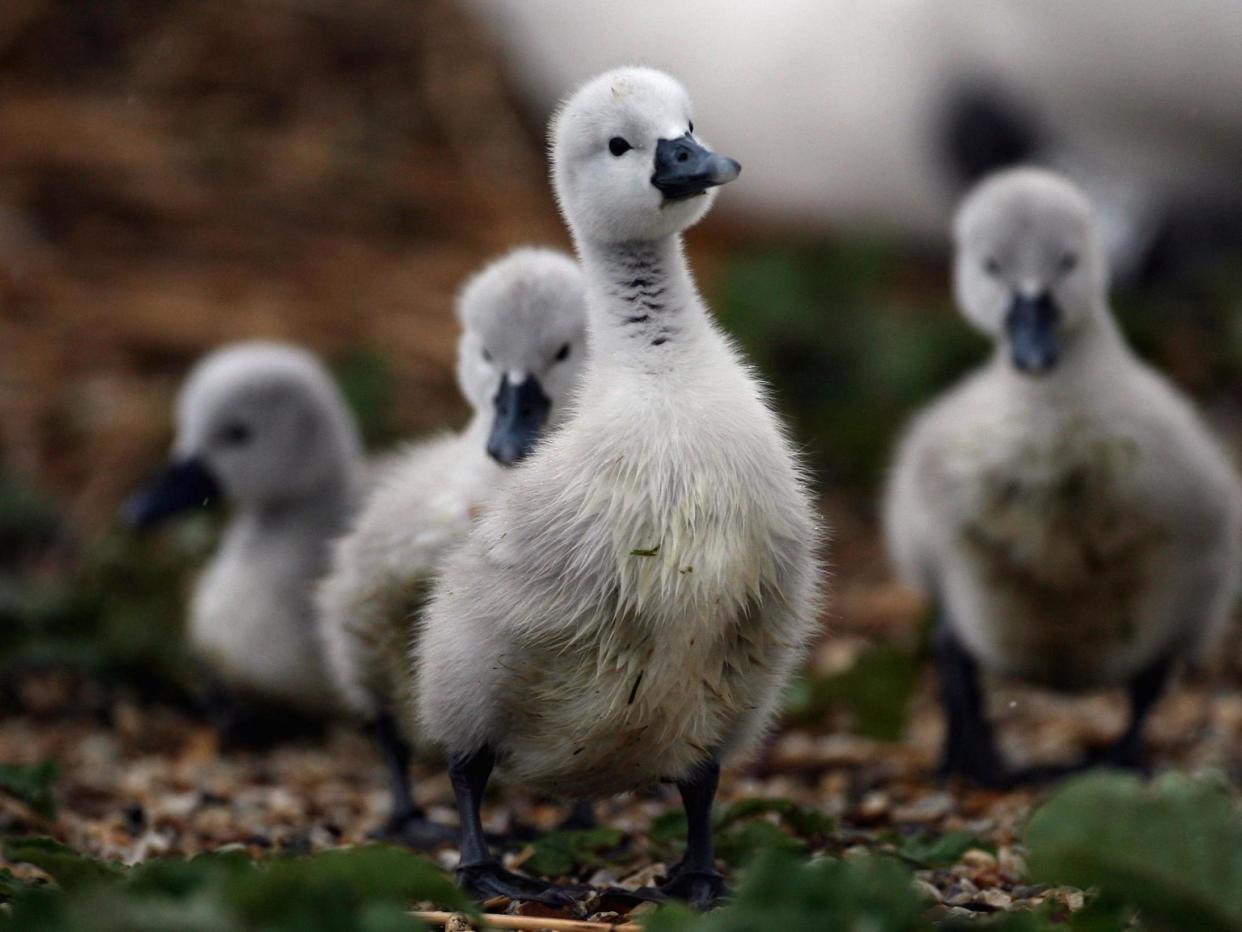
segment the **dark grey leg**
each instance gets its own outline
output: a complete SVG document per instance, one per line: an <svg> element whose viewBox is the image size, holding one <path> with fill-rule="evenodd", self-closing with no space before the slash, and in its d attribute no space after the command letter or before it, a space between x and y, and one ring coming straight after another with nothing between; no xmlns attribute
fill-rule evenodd
<svg viewBox="0 0 1242 932"><path fill-rule="evenodd" d="M940 619L935 634L935 655L941 683L941 698L946 717L946 737L939 767L941 776L962 775L984 786L1003 787L1012 781L996 747L992 727L985 714L984 698L980 687L977 663L961 645L945 621Z"/></svg>
<svg viewBox="0 0 1242 932"><path fill-rule="evenodd" d="M1143 736L1147 720L1153 707L1165 692L1175 666L1172 658L1162 658L1135 676L1130 682L1128 688L1131 712L1130 721L1124 733L1106 751L1101 763L1112 766L1144 772L1148 770L1148 765Z"/></svg>
<svg viewBox="0 0 1242 932"><path fill-rule="evenodd" d="M660 888L662 893L683 899L696 908L705 909L717 904L729 892L724 879L715 866L714 840L711 811L719 779L720 768L718 761L712 760L705 764L690 778L678 783L687 819L688 829L686 855L674 870L670 880Z"/></svg>
<svg viewBox="0 0 1242 932"><path fill-rule="evenodd" d="M384 712L379 715L374 723L375 736L389 773L392 802L390 822L397 823L410 817L423 815L422 811L415 804L409 787L408 770L410 759L410 748L399 732L394 719L390 713Z"/></svg>
<svg viewBox="0 0 1242 932"><path fill-rule="evenodd" d="M595 817L592 801L583 799L575 802L570 812L560 824L557 830L589 830L598 827L598 822Z"/></svg>
<svg viewBox="0 0 1242 932"><path fill-rule="evenodd" d="M450 827L429 821L424 811L416 805L410 791L408 772L411 751L402 736L392 715L384 711L375 719L373 729L389 774L392 805L389 817L385 824L374 832L374 836L383 840L421 849L429 849L454 841L455 833Z"/></svg>
<svg viewBox="0 0 1242 932"><path fill-rule="evenodd" d="M480 814L482 798L495 762L494 752L485 746L474 754L454 757L450 763L449 773L458 807L460 823L460 860L456 874L458 885L482 902L498 895L519 900L535 901L559 908L576 908L575 900L569 893L554 884L526 877L507 871L491 856L483 830Z"/></svg>

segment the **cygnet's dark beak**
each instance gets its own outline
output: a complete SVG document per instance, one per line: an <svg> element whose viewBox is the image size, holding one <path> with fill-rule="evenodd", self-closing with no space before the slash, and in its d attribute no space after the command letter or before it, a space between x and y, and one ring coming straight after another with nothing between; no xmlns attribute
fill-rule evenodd
<svg viewBox="0 0 1242 932"><path fill-rule="evenodd" d="M530 453L539 437L551 407L551 402L536 379L530 374L519 382L512 382L507 373L502 378L498 392L494 399L495 414L492 430L487 443L487 453L501 465L510 466L521 461Z"/></svg>
<svg viewBox="0 0 1242 932"><path fill-rule="evenodd" d="M1059 336L1060 310L1047 291L1034 296L1015 295L1006 317L1005 324L1010 343L1013 364L1020 371L1034 375L1045 373L1057 366L1060 356Z"/></svg>
<svg viewBox="0 0 1242 932"><path fill-rule="evenodd" d="M711 187L727 183L737 178L742 168L736 160L719 155L702 146L688 133L676 139L662 139L657 142L652 183L661 192L666 200L680 200L701 194Z"/></svg>
<svg viewBox="0 0 1242 932"><path fill-rule="evenodd" d="M204 464L194 456L168 462L148 483L145 488L131 496L122 506L121 519L137 531L150 530L172 517L188 510L210 505L221 496L218 482Z"/></svg>

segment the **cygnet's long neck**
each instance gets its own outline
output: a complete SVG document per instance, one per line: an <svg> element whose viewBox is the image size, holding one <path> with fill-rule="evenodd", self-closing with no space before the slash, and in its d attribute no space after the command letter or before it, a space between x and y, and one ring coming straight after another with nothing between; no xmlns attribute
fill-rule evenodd
<svg viewBox="0 0 1242 932"><path fill-rule="evenodd" d="M601 243L579 240L578 249L587 276L589 327L593 358L605 364L636 368L653 375L671 370L701 343L705 332L710 331L704 306L696 290L683 252L680 234L660 239Z"/></svg>
<svg viewBox="0 0 1242 932"><path fill-rule="evenodd" d="M334 534L343 529L358 502L362 488L361 464L344 464L312 490L295 496L265 501L260 505L237 510L238 523L247 523L256 531L264 535L288 533L299 534Z"/></svg>

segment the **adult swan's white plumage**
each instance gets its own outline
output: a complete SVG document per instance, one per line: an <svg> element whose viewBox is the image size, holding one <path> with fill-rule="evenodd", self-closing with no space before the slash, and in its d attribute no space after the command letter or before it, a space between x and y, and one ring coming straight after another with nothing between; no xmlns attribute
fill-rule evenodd
<svg viewBox="0 0 1242 932"><path fill-rule="evenodd" d="M998 344L991 361L918 417L900 448L888 495L886 516L889 547L903 576L938 600L942 616L937 641L948 727L942 767L992 784L1009 780L982 712L976 666L1066 689L1128 683L1133 712L1131 725L1107 757L1112 764L1139 764L1143 721L1177 662L1211 644L1225 622L1238 579L1241 498L1235 473L1185 398L1129 351L1107 308L1105 264L1091 207L1073 186L1051 173L1026 168L987 180L966 201L957 218L956 290L963 314Z"/></svg>
<svg viewBox="0 0 1242 932"><path fill-rule="evenodd" d="M655 70L628 68L603 74L572 95L553 120L551 138L555 190L587 276L589 357L578 413L513 475L459 551L447 560L427 614L418 656L417 712L427 735L447 748L462 821L461 883L476 893L558 900L555 888L503 871L487 852L478 816L481 794L495 762L516 782L548 792L576 796L611 794L670 778L681 788L690 824L688 856L664 890L699 903L711 902L723 889L714 865L709 814L721 760L748 750L769 725L782 687L816 628L817 515L789 442L755 378L710 319L683 258L680 233L707 213L713 187L737 177L738 163L707 151L694 135L688 97L678 82Z"/></svg>
<svg viewBox="0 0 1242 932"><path fill-rule="evenodd" d="M374 726L391 773L394 806L383 836L421 846L443 840L443 829L427 821L410 796L407 773L409 737L397 729L412 680L406 650L437 566L467 533L476 514L503 480L506 468L528 455L543 432L565 418L585 357L584 279L576 262L562 252L524 247L512 252L471 277L456 305L462 328L457 367L459 385L475 411L466 429L417 444L387 464L353 528L335 547L331 569L318 590L319 619L329 671L348 708Z"/></svg>

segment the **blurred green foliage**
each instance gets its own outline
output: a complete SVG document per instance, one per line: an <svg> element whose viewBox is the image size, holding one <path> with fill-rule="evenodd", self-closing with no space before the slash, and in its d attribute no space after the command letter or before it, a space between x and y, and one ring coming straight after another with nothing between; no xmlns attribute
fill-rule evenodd
<svg viewBox="0 0 1242 932"><path fill-rule="evenodd" d="M253 862L241 851L206 854L190 860L160 859L130 868L86 857L48 839L7 840L3 850L9 861L34 864L52 876L54 885L23 883L9 875L0 877L0 893L13 900L8 915L0 914L0 930L41 930L47 932L228 932L241 929L257 932L392 932L425 928L407 913L415 901L430 901L461 912L478 913L476 908L434 864L405 851L379 846L333 851L298 859L282 858Z"/></svg>
<svg viewBox="0 0 1242 932"><path fill-rule="evenodd" d="M55 760L46 759L31 765L16 765L0 763L0 790L25 802L37 813L47 818L55 817L56 809L56 802L54 794L54 785L60 774L59 766Z"/></svg>
<svg viewBox="0 0 1242 932"><path fill-rule="evenodd" d="M1242 387L1242 256L1224 258L1197 268L1192 280L1158 286L1131 287L1116 290L1112 301L1127 337L1138 352L1191 393L1209 401L1218 396L1236 398Z"/></svg>
<svg viewBox="0 0 1242 932"><path fill-rule="evenodd" d="M879 932L911 932L927 928L923 905L910 883L908 873L890 859L872 856L841 861L826 859L805 865L788 852L770 851L754 862L730 907L700 917L681 907L664 908L642 922L649 932L754 932L758 930L875 930Z"/></svg>
<svg viewBox="0 0 1242 932"><path fill-rule="evenodd" d="M199 515L147 540L119 530L103 534L71 559L61 557L33 569L11 568L0 572L0 675L27 668L57 667L135 687L146 694L184 696L196 676L181 637L188 583L214 541L214 524L208 515Z"/></svg>
<svg viewBox="0 0 1242 932"><path fill-rule="evenodd" d="M398 439L399 432L395 417L397 401L397 379L392 363L387 356L372 349L359 347L352 350L333 362L332 372L357 421L365 444L369 447L388 445Z"/></svg>
<svg viewBox="0 0 1242 932"><path fill-rule="evenodd" d="M524 864L524 869L544 877L562 877L586 868L601 868L608 862L608 855L623 843L623 833L618 830L604 827L582 830L568 830L552 832L542 836L533 843L533 854Z"/></svg>
<svg viewBox="0 0 1242 932"><path fill-rule="evenodd" d="M833 483L867 489L877 488L901 427L912 413L988 356L988 343L957 314L948 288L948 264L915 261L897 246L880 240L860 238L773 245L731 257L713 303L722 322L763 372L780 405L793 421L794 436L807 446L812 463ZM1116 291L1113 302L1125 333L1139 352L1200 398L1235 397L1242 388L1242 262L1234 259L1200 270L1193 282L1169 282Z"/></svg>
<svg viewBox="0 0 1242 932"><path fill-rule="evenodd" d="M904 732L920 666L920 659L917 652L894 643L885 642L872 645L862 651L851 666L841 671L823 675L807 674L793 682L786 693L784 712L786 720L795 723L813 724L821 721L832 708L845 708L851 714L855 731L864 736L887 741L898 740Z"/></svg>
<svg viewBox="0 0 1242 932"><path fill-rule="evenodd" d="M731 259L715 303L720 319L765 374L782 409L793 419L794 436L807 446L814 463L836 481L871 487L876 483L891 452L893 438L912 410L984 357L987 345L952 310L943 280L933 276L910 280L908 258L888 243L859 239L772 247Z"/></svg>
<svg viewBox="0 0 1242 932"><path fill-rule="evenodd" d="M963 831L953 831L943 835L921 832L902 837L897 845L900 855L908 862L926 868L940 868L952 866L968 851L974 849L984 850L994 853L996 847L981 840L971 833Z"/></svg>
<svg viewBox="0 0 1242 932"><path fill-rule="evenodd" d="M25 560L52 546L60 531L60 518L54 503L11 475L0 473L0 574L9 574L17 572Z"/></svg>
<svg viewBox="0 0 1242 932"><path fill-rule="evenodd" d="M1101 903L1138 909L1146 926L1156 929L1191 929L1210 932L1242 929L1242 815L1228 787L1220 781L1172 772L1149 786L1133 776L1102 774L1084 777L1067 785L1030 819L1025 835L1031 875L1045 881L1099 889Z"/></svg>

